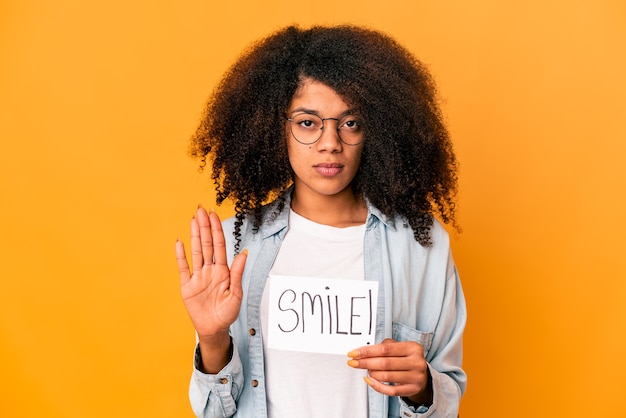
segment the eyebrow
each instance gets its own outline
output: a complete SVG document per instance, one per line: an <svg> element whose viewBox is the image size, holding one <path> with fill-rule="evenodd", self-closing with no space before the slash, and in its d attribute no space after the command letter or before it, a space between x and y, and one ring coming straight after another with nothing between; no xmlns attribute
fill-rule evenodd
<svg viewBox="0 0 626 418"><path fill-rule="evenodd" d="M289 114L299 113L303 113L312 114L317 116L322 117L318 110L309 109L305 107L297 107L289 112ZM349 115L354 115L357 113L355 109L348 109L343 112L336 117L339 119Z"/></svg>

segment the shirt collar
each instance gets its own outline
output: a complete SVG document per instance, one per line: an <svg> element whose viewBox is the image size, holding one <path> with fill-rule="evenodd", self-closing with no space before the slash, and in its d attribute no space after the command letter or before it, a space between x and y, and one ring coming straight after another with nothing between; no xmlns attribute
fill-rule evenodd
<svg viewBox="0 0 626 418"><path fill-rule="evenodd" d="M266 206L263 211L262 225L260 229L260 233L264 239L270 236L281 233L286 233L288 226L289 213L291 200L292 185L288 189L283 192L281 196ZM377 222L381 222L386 226L394 230L397 229L395 225L396 221L394 217L389 217L383 213L366 199L366 204L368 209L368 213L366 221L366 229L372 229ZM284 202L284 208L276 215L276 210L281 201Z"/></svg>

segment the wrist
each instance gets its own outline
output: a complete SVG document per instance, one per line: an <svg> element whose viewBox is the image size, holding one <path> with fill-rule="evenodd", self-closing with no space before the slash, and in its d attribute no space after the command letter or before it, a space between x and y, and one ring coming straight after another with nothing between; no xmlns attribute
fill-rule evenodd
<svg viewBox="0 0 626 418"><path fill-rule="evenodd" d="M216 333L208 334L203 335L197 334L198 338L198 342L202 345L213 346L222 346L226 344L230 339L230 335L228 329L217 332Z"/></svg>
<svg viewBox="0 0 626 418"><path fill-rule="evenodd" d="M198 340L200 358L198 359L197 366L198 370L204 373L213 374L217 374L229 362L232 357L232 342L228 332L224 335L216 335L208 337L199 337Z"/></svg>

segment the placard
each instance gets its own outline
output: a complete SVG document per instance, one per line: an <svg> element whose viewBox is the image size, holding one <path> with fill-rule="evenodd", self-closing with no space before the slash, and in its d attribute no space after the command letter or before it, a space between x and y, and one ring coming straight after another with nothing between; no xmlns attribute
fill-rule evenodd
<svg viewBox="0 0 626 418"><path fill-rule="evenodd" d="M362 346L375 344L375 340L378 285L375 281L293 277L283 276L269 276L268 346L274 349L346 355L349 351Z"/></svg>

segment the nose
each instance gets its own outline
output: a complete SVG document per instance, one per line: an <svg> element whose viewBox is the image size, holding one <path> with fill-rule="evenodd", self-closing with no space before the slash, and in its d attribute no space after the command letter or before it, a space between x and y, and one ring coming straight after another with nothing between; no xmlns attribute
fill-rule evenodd
<svg viewBox="0 0 626 418"><path fill-rule="evenodd" d="M317 144L320 151L339 152L342 148L342 144L341 140L339 136L338 126L334 126L339 123L339 120L335 118L326 118L322 119L323 124L321 130L322 128L322 133L320 138ZM334 121L334 125L327 122L329 121Z"/></svg>

